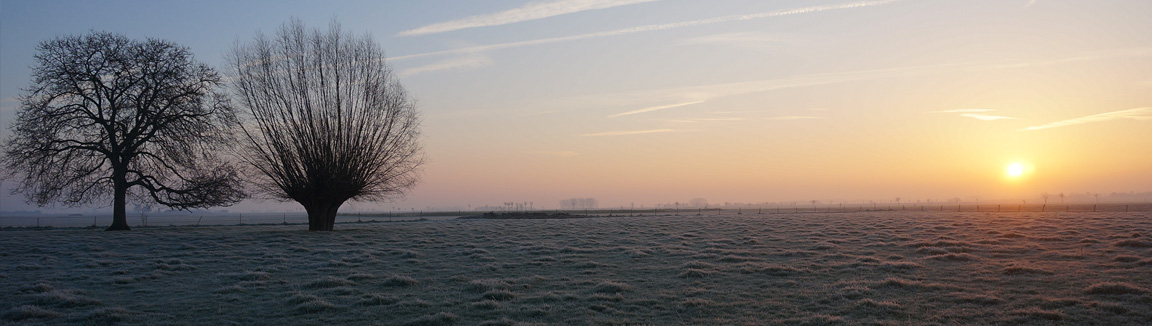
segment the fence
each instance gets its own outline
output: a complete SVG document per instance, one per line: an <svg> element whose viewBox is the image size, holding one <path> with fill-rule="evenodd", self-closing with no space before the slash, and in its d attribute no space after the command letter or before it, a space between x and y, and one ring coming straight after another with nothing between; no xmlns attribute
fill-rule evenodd
<svg viewBox="0 0 1152 326"><path fill-rule="evenodd" d="M303 213L278 213L194 214L164 213L158 214L136 213L127 215L128 224L133 227L166 226L227 225L274 224L307 224L307 215ZM112 224L112 214L78 215L58 215L44 214L42 215L0 215L0 228L15 227L105 227ZM386 212L366 214L362 213L341 214L336 217L336 223L363 222L390 222L420 220L440 220L458 217L462 215L440 215L417 212L391 213Z"/></svg>

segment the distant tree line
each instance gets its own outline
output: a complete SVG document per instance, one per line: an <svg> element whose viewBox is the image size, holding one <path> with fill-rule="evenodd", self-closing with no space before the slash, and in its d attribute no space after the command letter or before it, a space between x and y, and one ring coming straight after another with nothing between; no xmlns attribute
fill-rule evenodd
<svg viewBox="0 0 1152 326"><path fill-rule="evenodd" d="M560 205L561 209L593 209L598 208L598 201L593 198L570 198L572 199L561 200Z"/></svg>

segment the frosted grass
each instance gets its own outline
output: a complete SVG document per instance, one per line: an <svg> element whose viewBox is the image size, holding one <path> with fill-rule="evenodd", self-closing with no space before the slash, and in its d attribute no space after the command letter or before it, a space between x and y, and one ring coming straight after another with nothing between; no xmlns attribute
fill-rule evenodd
<svg viewBox="0 0 1152 326"><path fill-rule="evenodd" d="M80 324L170 325L199 324L553 325L722 324L1150 324L1152 319L1152 221L1146 213L1045 213L866 212L862 213L631 217L554 220L472 220L340 225L334 233L309 233L299 225L141 228L133 231L112 233L86 229L5 229L0 234L0 323L61 325Z"/></svg>

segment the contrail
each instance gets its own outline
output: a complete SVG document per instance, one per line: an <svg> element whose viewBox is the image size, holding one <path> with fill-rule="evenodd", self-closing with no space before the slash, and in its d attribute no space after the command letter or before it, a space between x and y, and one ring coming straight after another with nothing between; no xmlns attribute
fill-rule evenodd
<svg viewBox="0 0 1152 326"><path fill-rule="evenodd" d="M646 25L608 31L559 37L485 45L447 50L400 56L388 58L390 60L400 60L447 54L471 53L555 43L578 40L616 36L644 32L655 31L728 22L749 20L835 10L868 7L888 4L904 0L881 0L877 1L867 1L839 4L815 6L791 9L787 9L744 15L736 15L699 20L660 24Z"/></svg>
<svg viewBox="0 0 1152 326"><path fill-rule="evenodd" d="M608 117L612 118L629 115L654 111L672 108L685 106L702 103L705 101L689 101L691 102L680 103L668 105L654 106L621 113L615 114Z"/></svg>
<svg viewBox="0 0 1152 326"><path fill-rule="evenodd" d="M1057 121L1042 125L1028 127L1019 131L1027 131L1061 127L1096 122L1120 119L1152 120L1152 107L1137 108L1103 113L1065 120Z"/></svg>
<svg viewBox="0 0 1152 326"><path fill-rule="evenodd" d="M399 36L409 36L433 34L471 28L504 25L590 10L602 9L647 2L656 0L562 0L544 3L531 3L521 7L495 13L472 16L456 20L432 24L413 29L400 32L395 35Z"/></svg>
<svg viewBox="0 0 1152 326"><path fill-rule="evenodd" d="M585 134L580 136L611 136L628 135L645 134L656 133L673 132L677 130L671 129L652 129L650 130L622 131L610 131L597 133Z"/></svg>

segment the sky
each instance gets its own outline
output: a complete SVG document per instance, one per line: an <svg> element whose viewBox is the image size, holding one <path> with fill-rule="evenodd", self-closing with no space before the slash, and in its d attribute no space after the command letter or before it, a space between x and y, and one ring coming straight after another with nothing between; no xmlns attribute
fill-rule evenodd
<svg viewBox="0 0 1152 326"><path fill-rule="evenodd" d="M1044 193L1152 192L1152 32L1152 2L1143 0L812 0L763 1L759 0L317 1L0 1L0 137L7 139L22 88L28 86L37 43L59 36L83 34L91 30L117 32L132 38L160 38L189 47L198 59L228 75L225 54L237 43L249 42L258 32L271 33L292 17L321 29L334 19L355 34L369 34L382 46L401 81L419 104L427 162L419 185L404 197L391 202L347 204L350 210L460 208L530 201L535 208L557 208L561 199L595 197L602 207L645 206L704 198L713 203L803 202L842 203L968 200L1035 201ZM10 194L12 179L0 186L0 210L37 209ZM232 209L297 210L297 204L250 200Z"/></svg>

